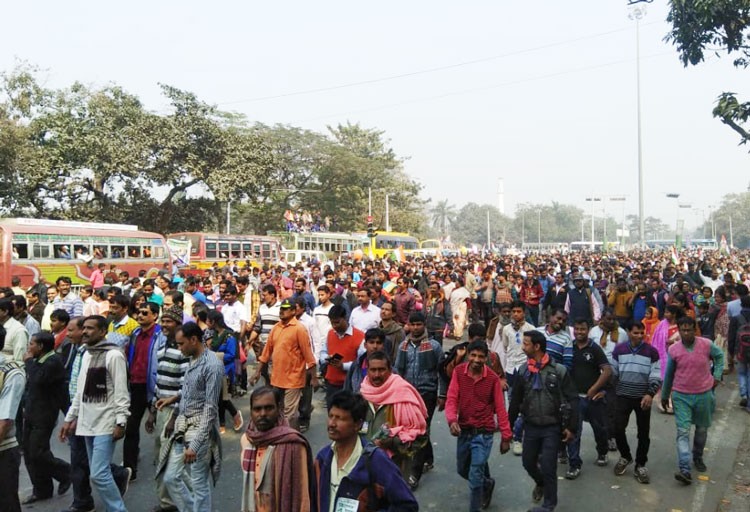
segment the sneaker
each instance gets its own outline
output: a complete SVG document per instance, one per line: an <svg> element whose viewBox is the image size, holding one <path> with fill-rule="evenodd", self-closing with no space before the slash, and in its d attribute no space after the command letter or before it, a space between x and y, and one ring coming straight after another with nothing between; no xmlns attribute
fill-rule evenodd
<svg viewBox="0 0 750 512"><path fill-rule="evenodd" d="M615 439L609 439L608 444L608 450L613 452L618 450L617 445L617 444Z"/></svg>
<svg viewBox="0 0 750 512"><path fill-rule="evenodd" d="M58 495L62 495L66 493L70 488L72 484L72 479L68 479L68 480L59 483L58 488Z"/></svg>
<svg viewBox="0 0 750 512"><path fill-rule="evenodd" d="M707 471L707 467L704 462L702 458L703 457L697 457L693 459L693 465L697 471L701 472L702 473Z"/></svg>
<svg viewBox="0 0 750 512"><path fill-rule="evenodd" d="M634 475L637 481L642 484L650 484L650 479L648 471L645 466L639 466L637 464L634 470Z"/></svg>
<svg viewBox="0 0 750 512"><path fill-rule="evenodd" d="M581 468L570 468L565 474L565 478L569 480L574 480L580 476L581 472Z"/></svg>
<svg viewBox="0 0 750 512"><path fill-rule="evenodd" d="M680 471L674 474L675 479L685 485L689 485L692 484L692 477L690 472L684 471Z"/></svg>
<svg viewBox="0 0 750 512"><path fill-rule="evenodd" d="M61 512L96 512L96 510L94 507L90 508L77 508L72 506L70 508L66 509L65 509Z"/></svg>
<svg viewBox="0 0 750 512"><path fill-rule="evenodd" d="M608 456L606 453L598 456L595 463L599 466L602 467L607 466L608 462Z"/></svg>
<svg viewBox="0 0 750 512"><path fill-rule="evenodd" d="M490 506L494 490L495 484L495 480L492 478L487 478L485 481L485 486L483 490L483 493L481 507L482 509L486 509Z"/></svg>
<svg viewBox="0 0 750 512"><path fill-rule="evenodd" d="M521 456L523 452L522 443L522 442L517 440L513 440L512 443L512 448L513 454L517 456Z"/></svg>
<svg viewBox="0 0 750 512"><path fill-rule="evenodd" d="M540 503L542 500L544 496L544 487L541 485L536 484L532 492L532 500L536 503Z"/></svg>
<svg viewBox="0 0 750 512"><path fill-rule="evenodd" d="M742 398L739 403L739 406L742 407L747 407L748 403L748 399L746 398Z"/></svg>
<svg viewBox="0 0 750 512"><path fill-rule="evenodd" d="M310 426L308 425L310 424L300 424L299 428L300 432L300 433L304 433L308 431Z"/></svg>
<svg viewBox="0 0 750 512"><path fill-rule="evenodd" d="M118 488L121 497L124 497L129 487L132 477L133 479L134 472L131 467L124 467L125 472L124 477L118 478L120 479L115 479L115 483Z"/></svg>
<svg viewBox="0 0 750 512"><path fill-rule="evenodd" d="M419 480L414 476L412 475L408 477L407 482L409 486L412 491L416 490L419 484Z"/></svg>
<svg viewBox="0 0 750 512"><path fill-rule="evenodd" d="M562 465L567 465L569 461L568 458L567 451L568 450L564 449L563 450L559 452L558 462Z"/></svg>
<svg viewBox="0 0 750 512"><path fill-rule="evenodd" d="M623 457L621 457L618 461L614 468L614 475L620 476L624 474L626 470L628 465L632 463L632 460L629 460Z"/></svg>
<svg viewBox="0 0 750 512"><path fill-rule="evenodd" d="M434 462L431 463L425 462L423 466L423 473L426 473L434 469ZM493 487L494 485L494 479L493 481Z"/></svg>
<svg viewBox="0 0 750 512"><path fill-rule="evenodd" d="M219 431L221 435L222 435L226 433L226 427L224 426L220 426Z"/></svg>
<svg viewBox="0 0 750 512"><path fill-rule="evenodd" d="M244 419L242 413L238 409L237 414L234 418L234 431L237 432L241 430L244 423Z"/></svg>
<svg viewBox="0 0 750 512"><path fill-rule="evenodd" d="M137 470L129 467L124 468L128 471L128 482L135 482L137 479Z"/></svg>

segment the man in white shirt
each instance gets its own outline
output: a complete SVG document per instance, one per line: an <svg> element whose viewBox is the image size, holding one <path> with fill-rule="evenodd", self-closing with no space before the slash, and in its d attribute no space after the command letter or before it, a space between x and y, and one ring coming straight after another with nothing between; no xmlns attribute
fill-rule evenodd
<svg viewBox="0 0 750 512"><path fill-rule="evenodd" d="M521 366L528 361L528 357L523 351L522 347L524 333L536 329L533 325L525 320L526 311L525 304L520 301L514 301L511 306L511 323L497 330L490 349L498 354L503 368L506 373L509 397L516 379L520 377L517 372ZM522 453L523 424L519 416L513 427L513 438L512 445L513 453L519 457Z"/></svg>
<svg viewBox="0 0 750 512"><path fill-rule="evenodd" d="M107 320L101 316L91 316L84 321L82 338L87 348L82 360L76 392L67 414L59 435L61 441L74 434L84 438L89 453L91 481L108 511L126 512L126 508L112 474L110 466L115 442L124 437L126 424L130 413L130 399L127 380L127 368L124 355L119 346L107 342L105 338L107 331Z"/></svg>
<svg viewBox="0 0 750 512"><path fill-rule="evenodd" d="M225 303L222 307L221 312L224 318L226 326L233 331L238 334L238 341L243 342L246 334L248 317L247 316L247 308L238 299L238 293L237 288L233 285L227 285L223 295Z"/></svg>
<svg viewBox="0 0 750 512"><path fill-rule="evenodd" d="M0 300L0 324L5 328L5 344L2 352L7 355L9 360L15 361L19 363L23 366L24 362L23 356L26 352L29 339L28 332L22 323L14 318L14 306L11 298L5 298Z"/></svg>
<svg viewBox="0 0 750 512"><path fill-rule="evenodd" d="M363 332L373 328L377 328L380 321L380 308L371 303L370 298L370 288L364 287L357 290L357 301L359 306L353 309L350 316L349 323L355 328Z"/></svg>
<svg viewBox="0 0 750 512"><path fill-rule="evenodd" d="M303 325L307 330L311 345L311 348L316 360L318 360L322 344L324 341L320 339L315 321L306 311L307 304L305 298L300 296L295 299L294 304L296 308L296 317L299 323ZM310 420L312 411L313 388L311 384L311 377L307 374L305 386L303 389L298 410L299 412L300 431L304 432L309 429Z"/></svg>
<svg viewBox="0 0 750 512"><path fill-rule="evenodd" d="M317 289L319 300L319 304L314 310L313 317L315 321L317 330L318 338L326 341L328 333L332 327L328 314L330 310L334 305L331 301L331 293L328 285L320 285ZM315 354L316 356L316 360L319 360L319 352Z"/></svg>

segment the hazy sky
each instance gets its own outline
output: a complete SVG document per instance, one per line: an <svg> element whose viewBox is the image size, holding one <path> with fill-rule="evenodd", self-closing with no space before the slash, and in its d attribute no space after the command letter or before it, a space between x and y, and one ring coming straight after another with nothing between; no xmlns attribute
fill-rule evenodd
<svg viewBox="0 0 750 512"><path fill-rule="evenodd" d="M586 208L585 198L592 194L627 195L626 213L637 212L637 192L635 23L629 20L626 0L444 2L440 1L362 1L283 2L13 2L3 8L5 22L0 35L0 68L8 70L18 58L45 68L48 87L63 87L76 80L92 85L118 84L141 97L148 108L160 112L166 107L157 85L160 81L195 92L204 101L246 114L251 121L292 124L316 130L347 120L384 130L398 154L407 157L406 170L425 185L424 195L435 201L446 198L459 206L470 201L497 204L497 179L505 178L505 213L512 214L518 202L568 202ZM646 212L674 225L676 201L664 198L667 191L683 194L679 201L703 208L718 202L723 194L748 187L750 156L733 131L711 117L716 95L729 89L750 98L748 71L735 70L728 58L714 58L695 68L683 69L672 46L665 43L667 1L655 0L641 24L642 101ZM683 209L682 214L690 226L698 223L701 213ZM611 202L609 211L621 212L621 204ZM305 94L291 94L323 88L329 90ZM332 88L359 82L371 82L351 87Z"/></svg>

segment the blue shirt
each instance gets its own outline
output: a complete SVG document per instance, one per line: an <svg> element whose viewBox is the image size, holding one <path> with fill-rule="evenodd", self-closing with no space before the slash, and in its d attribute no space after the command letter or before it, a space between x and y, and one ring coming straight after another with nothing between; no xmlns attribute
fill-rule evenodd
<svg viewBox="0 0 750 512"><path fill-rule="evenodd" d="M192 295L195 300L205 304L207 303L207 299L205 295L201 292L197 290L192 294Z"/></svg>

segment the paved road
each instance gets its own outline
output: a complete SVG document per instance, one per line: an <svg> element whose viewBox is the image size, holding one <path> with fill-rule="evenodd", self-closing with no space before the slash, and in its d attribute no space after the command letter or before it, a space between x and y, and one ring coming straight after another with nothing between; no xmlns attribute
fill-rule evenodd
<svg viewBox="0 0 750 512"><path fill-rule="evenodd" d="M605 468L597 467L594 462L596 456L591 429L586 424L582 449L584 462L583 472L579 479L571 482L560 478L558 511L667 511L702 512L715 510L723 498L736 457L738 445L750 423L750 416L737 407L738 392L734 377L730 376L730 383L718 389L716 421L710 430L705 461L708 467L707 481L698 480L694 473L694 485L685 488L673 479L676 463L674 416L660 415L655 408L652 417L650 460L648 465L652 478L650 486L637 483L630 472L616 478L612 472L615 459ZM455 440L450 435L443 415L438 413L433 424L436 464L433 471L425 475L416 494L422 510L465 510L468 506L468 485L455 472ZM497 482L491 511L524 511L531 506L530 496L532 484L522 467L520 457L499 454L499 439L496 438L495 449L490 461L491 471ZM224 472L214 492L214 509L218 511L236 511L240 500L241 472L239 466L239 433L227 432L222 438L224 450ZM131 511L148 511L155 505L152 458L153 442L148 434L143 433L141 440L141 463L138 480L132 484L125 503ZM312 427L306 434L316 452L327 442L322 392L315 397ZM72 490L68 495L23 508L28 511L41 512L59 511L71 504ZM23 464L21 466L21 497L30 493L30 484ZM68 448L54 440L53 449L57 455L68 460ZM234 402L248 416L248 398ZM634 425L629 428L629 438L635 451ZM118 443L115 459L121 461L122 443ZM565 469L561 465L557 471L561 476Z"/></svg>

